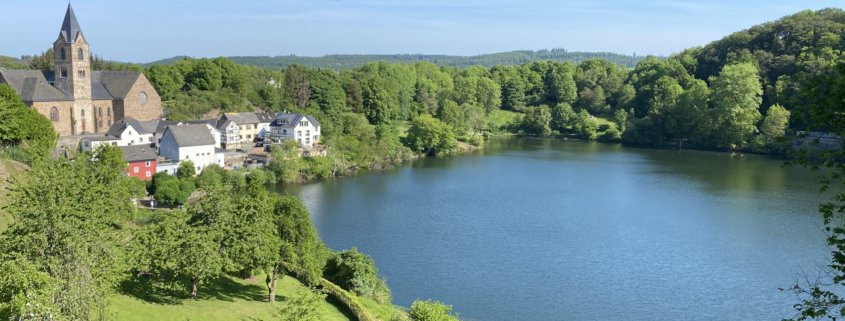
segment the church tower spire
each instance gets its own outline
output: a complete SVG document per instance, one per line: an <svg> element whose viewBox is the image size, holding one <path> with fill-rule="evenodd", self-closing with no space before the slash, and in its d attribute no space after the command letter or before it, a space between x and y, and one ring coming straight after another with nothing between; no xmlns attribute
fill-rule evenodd
<svg viewBox="0 0 845 321"><path fill-rule="evenodd" d="M89 45L85 39L72 7L69 2L58 38L53 44L54 56L54 67L55 87L64 92L74 99L74 132L79 133L90 131L91 127L87 125L91 117L91 111L86 115L85 110L90 109L92 104L92 93L90 76L92 76Z"/></svg>
<svg viewBox="0 0 845 321"><path fill-rule="evenodd" d="M66 43L74 43L76 39L77 35L81 33L81 29L77 20L71 4L69 2L66 14L63 21L61 31L62 36L64 36Z"/></svg>

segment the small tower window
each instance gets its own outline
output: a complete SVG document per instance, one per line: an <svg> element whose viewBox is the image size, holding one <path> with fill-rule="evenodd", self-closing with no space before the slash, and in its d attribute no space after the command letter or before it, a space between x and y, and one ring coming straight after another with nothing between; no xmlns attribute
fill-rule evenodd
<svg viewBox="0 0 845 321"><path fill-rule="evenodd" d="M59 112L57 108L58 107L52 107L50 113L50 120L54 122L60 121L59 120Z"/></svg>
<svg viewBox="0 0 845 321"><path fill-rule="evenodd" d="M85 78L85 71L83 70L79 70L78 73L78 77L81 78Z"/></svg>
<svg viewBox="0 0 845 321"><path fill-rule="evenodd" d="M66 52L65 48L61 48L60 55L61 60L66 60Z"/></svg>
<svg viewBox="0 0 845 321"><path fill-rule="evenodd" d="M77 51L77 57L78 61L83 61L83 58L84 56L82 48L79 48Z"/></svg>
<svg viewBox="0 0 845 321"><path fill-rule="evenodd" d="M60 77L63 78L67 78L68 76L68 72L66 68L62 68L60 72Z"/></svg>

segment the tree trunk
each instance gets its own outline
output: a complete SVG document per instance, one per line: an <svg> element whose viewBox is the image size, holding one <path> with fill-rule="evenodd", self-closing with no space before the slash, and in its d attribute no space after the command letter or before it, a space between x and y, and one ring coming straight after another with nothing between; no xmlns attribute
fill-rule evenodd
<svg viewBox="0 0 845 321"><path fill-rule="evenodd" d="M194 277L191 279L192 285L191 300L192 299L196 300L197 296L198 278L196 277Z"/></svg>
<svg viewBox="0 0 845 321"><path fill-rule="evenodd" d="M275 302L276 290L276 281L277 281L279 265L275 264L272 270L271 275L268 275L266 282L268 289L268 301L272 303Z"/></svg>

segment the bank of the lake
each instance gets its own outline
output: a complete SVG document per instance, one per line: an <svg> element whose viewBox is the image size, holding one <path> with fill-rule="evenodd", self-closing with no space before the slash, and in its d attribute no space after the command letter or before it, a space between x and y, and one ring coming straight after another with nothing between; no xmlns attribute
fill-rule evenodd
<svg viewBox="0 0 845 321"><path fill-rule="evenodd" d="M323 240L335 250L354 246L374 257L393 292L396 303L408 306L415 298L432 298L452 304L465 320L750 320L779 319L790 315L794 297L777 289L793 284L801 271L810 271L827 260L817 205L821 198L812 173L800 168L784 168L781 161L757 155L631 148L617 145L546 139L511 138L490 140L484 150L452 157L420 159L393 170L369 173L322 182L286 187L286 191L303 199Z"/></svg>

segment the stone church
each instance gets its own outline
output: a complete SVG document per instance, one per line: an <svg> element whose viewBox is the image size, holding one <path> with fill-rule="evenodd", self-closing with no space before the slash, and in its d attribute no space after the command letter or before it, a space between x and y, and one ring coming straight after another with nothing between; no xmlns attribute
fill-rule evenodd
<svg viewBox="0 0 845 321"><path fill-rule="evenodd" d="M114 122L124 117L129 117L139 120L153 120L162 118L162 109L161 98L146 77L141 72L119 71L92 71L91 66L89 45L84 36L71 6L69 4L58 38L53 45L54 55L54 69L50 71L34 70L0 70L0 83L6 83L15 89L24 102L51 120L57 133L62 136L102 133L106 132Z"/></svg>

